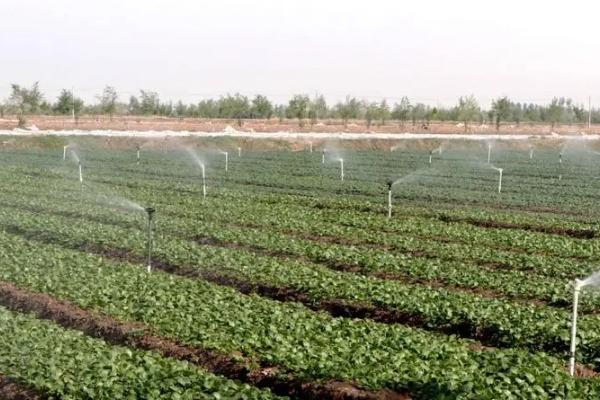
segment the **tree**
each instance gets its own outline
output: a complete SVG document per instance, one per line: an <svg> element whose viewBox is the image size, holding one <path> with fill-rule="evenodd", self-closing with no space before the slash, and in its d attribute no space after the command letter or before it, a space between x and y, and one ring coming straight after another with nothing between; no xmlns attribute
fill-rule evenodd
<svg viewBox="0 0 600 400"><path fill-rule="evenodd" d="M78 116L83 108L84 104L83 100L76 98L74 100L72 91L63 88L60 94L57 99L57 102L52 106L52 110L56 113L63 115L68 115L72 113Z"/></svg>
<svg viewBox="0 0 600 400"><path fill-rule="evenodd" d="M252 101L251 112L252 118L259 118L270 119L273 114L273 105L266 96L260 95L256 95Z"/></svg>
<svg viewBox="0 0 600 400"><path fill-rule="evenodd" d="M315 122L320 118L322 119L327 117L328 113L328 107L325 99L323 95L317 94L310 102L309 109L314 112L314 116Z"/></svg>
<svg viewBox="0 0 600 400"><path fill-rule="evenodd" d="M155 115L159 113L160 104L159 97L157 92L151 91L140 90L140 105L139 109L142 114L147 115Z"/></svg>
<svg viewBox="0 0 600 400"><path fill-rule="evenodd" d="M400 103L395 104L392 113L392 118L401 122L402 123L408 119L410 112L412 107L408 98L406 97L402 97Z"/></svg>
<svg viewBox="0 0 600 400"><path fill-rule="evenodd" d="M17 108L19 115L35 113L39 111L40 105L43 100L43 96L39 88L39 82L35 82L30 89L28 89L17 84L11 84L11 94L9 98L9 102L13 107Z"/></svg>
<svg viewBox="0 0 600 400"><path fill-rule="evenodd" d="M346 127L349 119L354 119L358 118L359 113L361 106L360 102L354 97L347 96L345 102L341 103L337 103L335 107L337 115L341 118Z"/></svg>
<svg viewBox="0 0 600 400"><path fill-rule="evenodd" d="M364 106L365 111L364 114L367 127L368 128L370 128L373 120L379 119L379 104L375 102L371 102L369 103L365 103Z"/></svg>
<svg viewBox="0 0 600 400"><path fill-rule="evenodd" d="M496 130L500 130L500 124L502 120L506 120L510 113L511 101L505 96L500 98L496 99L492 102L492 110L496 120Z"/></svg>
<svg viewBox="0 0 600 400"><path fill-rule="evenodd" d="M457 111L457 115L459 120L463 122L465 133L468 129L468 123L476 119L480 116L480 108L477 101L473 95L469 96L460 97L458 102Z"/></svg>
<svg viewBox="0 0 600 400"><path fill-rule="evenodd" d="M219 116L222 118L232 118L237 120L238 126L242 126L244 118L249 118L251 113L251 108L250 103L247 97L236 93L234 96L228 95L220 99L218 104L219 112Z"/></svg>
<svg viewBox="0 0 600 400"><path fill-rule="evenodd" d="M116 110L118 95L114 87L109 86L105 86L102 95L98 97L100 104L100 111L104 114L108 114L111 120Z"/></svg>
<svg viewBox="0 0 600 400"><path fill-rule="evenodd" d="M303 95L297 94L292 97L289 101L287 109L287 113L288 117L293 118L297 118L300 127L304 127L304 119L306 118L307 114L308 107L310 100L307 95Z"/></svg>
<svg viewBox="0 0 600 400"><path fill-rule="evenodd" d="M188 107L180 100L179 100L175 107L174 112L175 110L175 115L179 117L179 118L183 118L186 115Z"/></svg>
<svg viewBox="0 0 600 400"><path fill-rule="evenodd" d="M380 121L382 126L385 125L386 119L387 121L390 117L390 109L385 99L384 99L379 103L378 110L379 119Z"/></svg>

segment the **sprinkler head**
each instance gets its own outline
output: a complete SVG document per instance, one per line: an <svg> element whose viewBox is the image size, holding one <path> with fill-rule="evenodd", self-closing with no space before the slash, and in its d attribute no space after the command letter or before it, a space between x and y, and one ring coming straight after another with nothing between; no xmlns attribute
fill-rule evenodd
<svg viewBox="0 0 600 400"><path fill-rule="evenodd" d="M579 279L576 278L574 281L574 290L580 290L582 286L583 281Z"/></svg>
<svg viewBox="0 0 600 400"><path fill-rule="evenodd" d="M152 217L152 216L155 212L156 211L155 208L149 207L148 207L144 209L147 213L150 218Z"/></svg>
<svg viewBox="0 0 600 400"><path fill-rule="evenodd" d="M387 183L388 189L390 191L392 190L393 182L390 178L386 183Z"/></svg>

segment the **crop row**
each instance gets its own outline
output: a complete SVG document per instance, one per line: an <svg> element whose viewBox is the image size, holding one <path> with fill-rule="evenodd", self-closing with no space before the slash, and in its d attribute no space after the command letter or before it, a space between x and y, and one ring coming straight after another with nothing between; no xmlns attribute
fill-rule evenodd
<svg viewBox="0 0 600 400"><path fill-rule="evenodd" d="M560 397L583 398L597 395L598 388L595 380L573 380L568 377L559 360L541 353L530 353L520 350L480 350L471 348L471 342L433 334L397 325L391 326L365 321L332 318L309 311L299 305L275 302L252 296L243 296L233 290L194 280L165 275L161 273L147 274L142 267L110 262L91 255L25 241L11 235L1 234L4 246L0 255L0 279L55 296L126 321L141 321L151 326L158 333L189 345L216 349L230 353L236 352L278 365L283 365L301 376L314 379L337 379L352 380L371 388L407 389L422 398L491 398L517 396L531 398Z"/></svg>

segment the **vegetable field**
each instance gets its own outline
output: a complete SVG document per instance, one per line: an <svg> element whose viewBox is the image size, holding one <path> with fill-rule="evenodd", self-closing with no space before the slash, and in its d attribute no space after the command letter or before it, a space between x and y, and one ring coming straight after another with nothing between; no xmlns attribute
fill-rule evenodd
<svg viewBox="0 0 600 400"><path fill-rule="evenodd" d="M586 288L580 300L576 377L568 376L573 281L599 270L600 156L588 146L536 145L533 154L526 145L495 143L487 163L487 146L474 143L449 143L428 157L438 143L405 143L394 151L379 149L362 150L314 146L314 150L237 150L237 144L209 141L190 144L187 150L173 146L142 146L138 162L135 146L108 149L83 139L63 150L63 145L5 147L0 155L0 398L94 399L228 399L310 398L315 399L600 399L600 296ZM147 272L148 238L145 207L155 207L151 270ZM392 185L392 215L388 218L388 180ZM200 161L205 165L206 198L203 194ZM500 167L503 171L501 192L497 192ZM344 181L340 180L340 159L344 160Z"/></svg>

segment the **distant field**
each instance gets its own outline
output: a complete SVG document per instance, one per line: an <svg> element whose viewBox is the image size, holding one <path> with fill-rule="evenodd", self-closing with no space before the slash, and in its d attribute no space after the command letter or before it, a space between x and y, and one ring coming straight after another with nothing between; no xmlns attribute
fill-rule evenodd
<svg viewBox="0 0 600 400"><path fill-rule="evenodd" d="M71 138L30 139L13 138L0 154L0 336L0 393L11 384L33 396L63 398L209 398L438 399L592 399L600 396L600 296L585 290L581 298L577 377L571 379L567 370L572 289L568 284L599 269L600 155L584 145L535 145L531 154L527 144L493 143L488 164L486 145L451 141L429 156L440 142L408 142L390 152L390 142L348 147L328 145L324 161L321 147L303 150L305 144L276 148L277 143L241 145L230 140L189 142L206 168L207 197L203 199L200 169L185 150L150 142L141 149L138 164L133 141L114 142L80 139L72 144L63 161L63 147ZM153 273L146 273L146 214L135 205L156 207ZM387 219L387 181L393 182L392 217ZM83 186L80 182L73 150L81 162ZM498 193L498 170L503 169L502 190Z"/></svg>
<svg viewBox="0 0 600 400"><path fill-rule="evenodd" d="M388 121L382 126L378 121L374 122L368 127L365 120L351 120L345 125L343 121L334 119L320 120L313 125L308 119L304 119L304 126L300 127L298 121L285 119L281 121L275 117L269 120L259 119L252 119L242 120L242 127L236 120L216 119L155 117L139 116L114 116L111 120L110 116L80 116L75 122L71 117L55 116L27 116L27 125L34 125L40 129L50 129L54 130L73 129L93 130L102 129L144 131L150 130L159 131L180 131L184 130L192 131L216 132L232 128L240 131L273 132L285 131L314 132L386 132L390 133L407 132L465 133L464 123L453 121L432 121L428 123L424 121ZM499 133L548 134L552 132L563 134L600 133L600 124L593 124L590 129L584 124L559 124L553 127L549 124L539 123L520 123L502 123ZM496 133L495 125L476 122L468 123L466 133ZM14 116L6 116L0 119L0 129L15 129L18 125L18 119Z"/></svg>

